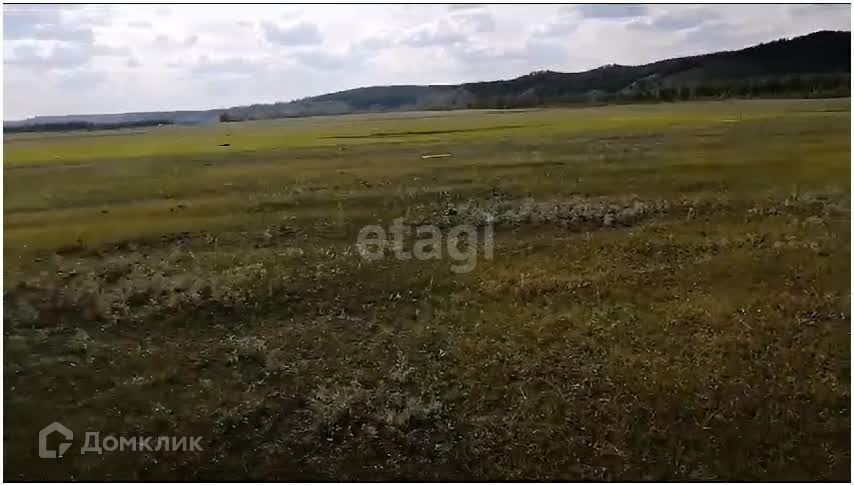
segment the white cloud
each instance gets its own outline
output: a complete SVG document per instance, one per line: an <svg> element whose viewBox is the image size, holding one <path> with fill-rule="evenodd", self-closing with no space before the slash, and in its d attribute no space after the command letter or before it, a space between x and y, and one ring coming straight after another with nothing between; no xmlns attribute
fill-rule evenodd
<svg viewBox="0 0 854 485"><path fill-rule="evenodd" d="M60 87L77 92L82 91L90 91L96 89L98 85L106 81L107 77L106 73L99 71L82 69L68 72L60 75L58 79Z"/></svg>
<svg viewBox="0 0 854 485"><path fill-rule="evenodd" d="M131 55L131 49L127 46L115 46L99 44L91 46L90 50L91 54L97 56L112 56L127 57Z"/></svg>
<svg viewBox="0 0 854 485"><path fill-rule="evenodd" d="M452 83L514 77L538 69L578 71L609 63L638 64L666 58L734 48L823 29L850 30L850 6L760 5L570 5L144 5L78 6L4 5L4 87L6 120L44 114L197 109L286 100L365 85Z"/></svg>
<svg viewBox="0 0 854 485"><path fill-rule="evenodd" d="M314 45L322 43L323 39L321 34L316 25L308 22L301 22L290 25L280 26L272 22L265 21L261 23L266 39L271 43L285 46Z"/></svg>
<svg viewBox="0 0 854 485"><path fill-rule="evenodd" d="M464 28L478 32L492 32L496 27L496 21L493 15L489 12L478 10L473 12L468 10L463 13L455 15L451 18Z"/></svg>
<svg viewBox="0 0 854 485"><path fill-rule="evenodd" d="M203 77L211 75L234 75L243 76L252 75L265 67L265 62L242 57L236 57L214 60L205 55L195 64L190 69L190 74L194 76L199 76Z"/></svg>
<svg viewBox="0 0 854 485"><path fill-rule="evenodd" d="M707 8L700 7L698 8L679 8L663 12L659 14L636 20L627 25L631 27L645 28L655 30L667 32L675 32L686 29L697 27L707 22L711 22L717 20L719 16L715 10Z"/></svg>
<svg viewBox="0 0 854 485"><path fill-rule="evenodd" d="M25 44L13 48L11 59L6 60L6 64L32 69L36 71L50 71L60 69L67 69L79 67L88 63L92 55L89 49L78 46L69 46L57 45L46 49L32 44Z"/></svg>
<svg viewBox="0 0 854 485"><path fill-rule="evenodd" d="M45 40L71 42L90 43L95 39L92 29L88 26L80 27L69 21L64 14L64 8L58 6L42 5L10 5L3 8L4 40Z"/></svg>
<svg viewBox="0 0 854 485"><path fill-rule="evenodd" d="M452 44L464 41L465 37L463 33L456 29L450 23L441 21L414 29L403 37L402 42L403 44L415 47L423 47Z"/></svg>
<svg viewBox="0 0 854 485"><path fill-rule="evenodd" d="M354 52L335 52L317 49L301 51L293 55L304 65L317 70L324 71L337 71L346 68L355 68L363 59Z"/></svg>

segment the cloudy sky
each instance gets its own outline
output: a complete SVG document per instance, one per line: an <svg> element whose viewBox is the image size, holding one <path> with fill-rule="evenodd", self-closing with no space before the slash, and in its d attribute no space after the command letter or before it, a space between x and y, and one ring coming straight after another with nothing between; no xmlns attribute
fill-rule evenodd
<svg viewBox="0 0 854 485"><path fill-rule="evenodd" d="M672 57L745 47L755 43L804 34L821 29L850 30L850 6L716 5L703 6L645 5L489 5L346 5L252 5L7 6L3 6L4 48L4 119L17 119L37 115L215 108L286 100L367 85L451 83L509 78L539 69L578 71L609 63L636 64Z"/></svg>

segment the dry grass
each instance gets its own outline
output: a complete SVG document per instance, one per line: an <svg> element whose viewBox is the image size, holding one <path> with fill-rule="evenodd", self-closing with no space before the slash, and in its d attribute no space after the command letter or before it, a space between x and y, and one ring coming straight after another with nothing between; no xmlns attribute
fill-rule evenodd
<svg viewBox="0 0 854 485"><path fill-rule="evenodd" d="M522 112L350 117L168 129L106 137L22 137L7 144L5 173L4 364L7 458L6 480L838 480L850 479L850 117L848 100L697 103ZM495 255L468 274L454 274L446 261L362 261L355 247L357 230L365 224L386 224L396 218L439 225L495 223ZM201 453L117 453L79 455L85 430L107 434L203 436ZM59 461L37 458L37 431L55 419L75 430L77 447ZM235 150L224 153L215 145L228 133ZM451 157L422 160L429 153L452 153Z"/></svg>

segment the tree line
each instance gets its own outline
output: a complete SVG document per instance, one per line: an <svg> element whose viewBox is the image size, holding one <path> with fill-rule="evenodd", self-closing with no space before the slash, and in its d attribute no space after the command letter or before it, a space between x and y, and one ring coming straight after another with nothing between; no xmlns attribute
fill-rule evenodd
<svg viewBox="0 0 854 485"><path fill-rule="evenodd" d="M3 129L4 133L45 132L81 131L110 130L166 125L171 125L174 121L165 120L147 120L127 122L107 123L97 123L81 121L27 124L12 126L4 125Z"/></svg>

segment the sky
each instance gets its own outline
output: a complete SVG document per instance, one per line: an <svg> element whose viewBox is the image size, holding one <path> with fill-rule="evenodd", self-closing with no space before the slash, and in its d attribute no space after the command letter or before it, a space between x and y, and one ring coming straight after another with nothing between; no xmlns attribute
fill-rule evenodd
<svg viewBox="0 0 854 485"><path fill-rule="evenodd" d="M8 5L3 5L4 120L13 120L38 115L81 114L213 108L284 101L362 86L397 84L441 84L513 78L535 70L581 71L607 64L640 64L660 59L732 49L824 29L850 30L851 20L849 5L243 5Z"/></svg>

